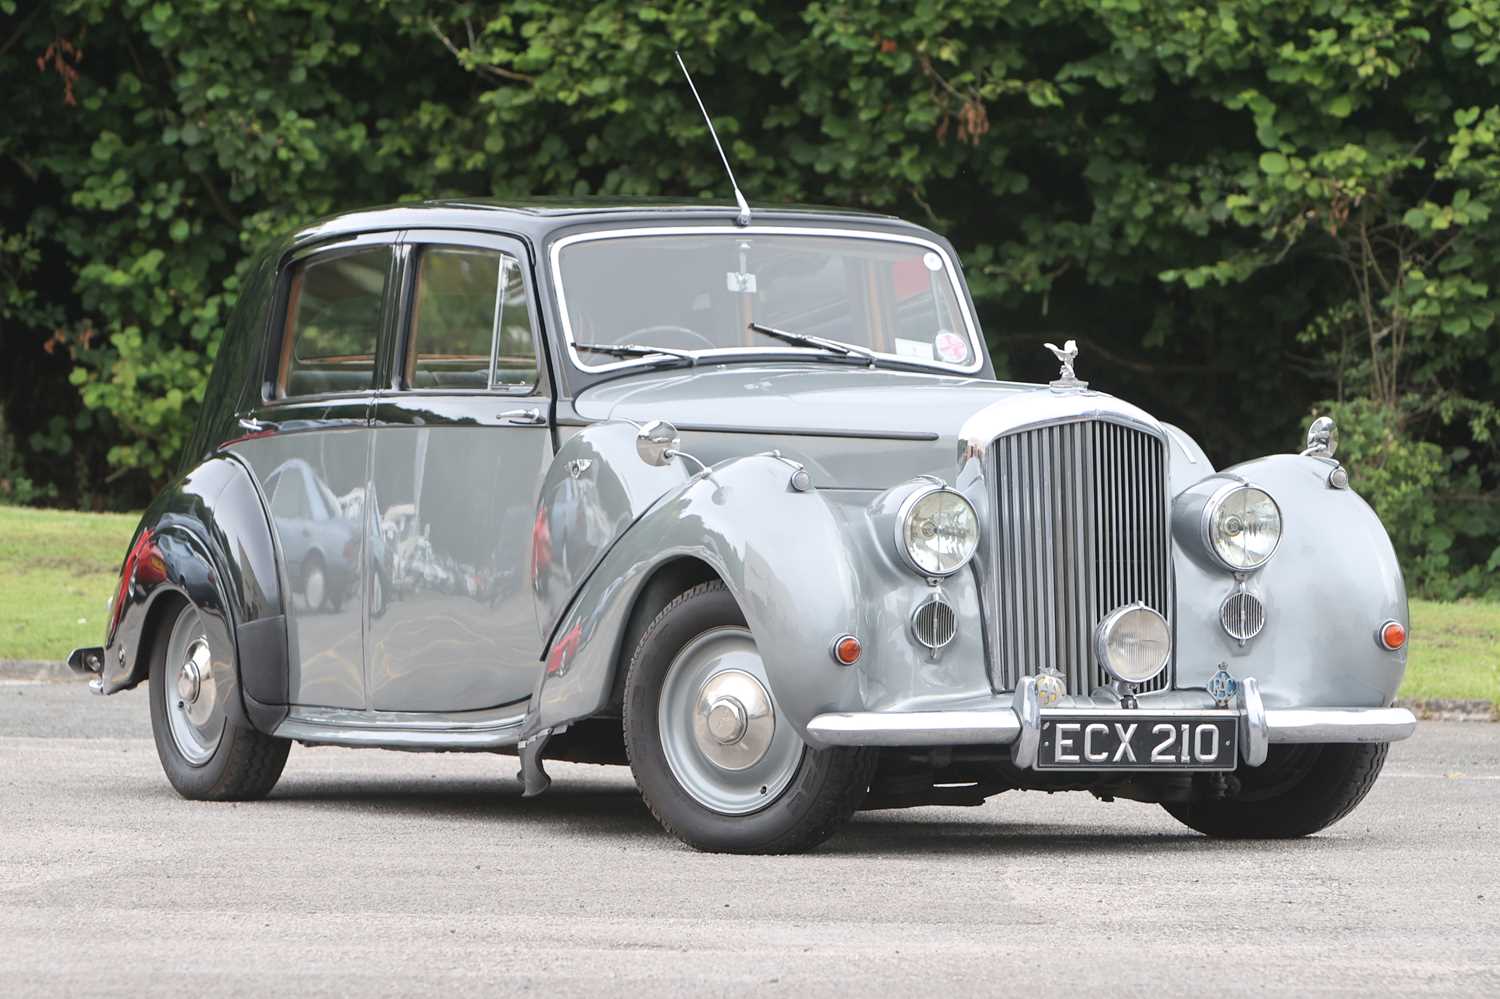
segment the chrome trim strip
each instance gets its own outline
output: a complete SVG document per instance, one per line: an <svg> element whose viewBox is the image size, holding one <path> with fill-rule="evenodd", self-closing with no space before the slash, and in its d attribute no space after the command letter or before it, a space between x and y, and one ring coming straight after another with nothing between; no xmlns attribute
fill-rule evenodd
<svg viewBox="0 0 1500 999"><path fill-rule="evenodd" d="M670 226L593 230L566 236L552 243L549 249L553 285L564 339L570 359L579 370L592 374L642 366L651 362L641 359L622 360L592 365L585 363L576 350L562 279L560 256L562 249L577 243L598 240L644 236L700 235L727 235L741 237L759 235L797 235L874 240L920 246L939 255L955 296L969 339L973 363L963 366L921 361L895 354L873 352L875 357L916 365L941 372L974 373L982 369L984 357L976 320L971 314L967 297L952 260L940 244L912 235L872 230L789 226L760 226L748 228L718 225ZM708 351L690 351L696 357L752 354L825 356L823 351L788 346L757 348L727 348Z"/></svg>
<svg viewBox="0 0 1500 999"><path fill-rule="evenodd" d="M1378 709L1270 709L1265 712L1265 721L1269 742L1276 744L1336 743L1378 743L1404 740L1414 734L1417 722L1415 717L1408 709L1391 707Z"/></svg>
<svg viewBox="0 0 1500 999"><path fill-rule="evenodd" d="M1014 711L1005 708L997 710L827 713L812 718L807 727L807 742L818 748L837 746L884 746L889 747L935 745L1006 744L1014 742L1021 732L1021 725Z"/></svg>

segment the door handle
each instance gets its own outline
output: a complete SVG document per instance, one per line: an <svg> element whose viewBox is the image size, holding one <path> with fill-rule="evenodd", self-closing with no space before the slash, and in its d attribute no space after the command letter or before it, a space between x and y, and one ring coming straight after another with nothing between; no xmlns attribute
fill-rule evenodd
<svg viewBox="0 0 1500 999"><path fill-rule="evenodd" d="M540 425L546 422L541 410L535 406L529 408L508 410L499 414L499 419L518 425Z"/></svg>

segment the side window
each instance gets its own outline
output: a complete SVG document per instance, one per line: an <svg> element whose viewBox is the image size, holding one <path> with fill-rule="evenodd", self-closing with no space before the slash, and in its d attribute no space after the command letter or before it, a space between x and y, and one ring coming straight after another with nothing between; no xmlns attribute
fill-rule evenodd
<svg viewBox="0 0 1500 999"><path fill-rule="evenodd" d="M526 394L535 385L537 367L526 292L519 263L508 254L482 248L433 246L419 252L404 382L413 389L492 389Z"/></svg>
<svg viewBox="0 0 1500 999"><path fill-rule="evenodd" d="M314 257L294 265L289 284L285 325L276 382L278 397L362 391L373 387L375 355L391 250L383 246L365 250Z"/></svg>

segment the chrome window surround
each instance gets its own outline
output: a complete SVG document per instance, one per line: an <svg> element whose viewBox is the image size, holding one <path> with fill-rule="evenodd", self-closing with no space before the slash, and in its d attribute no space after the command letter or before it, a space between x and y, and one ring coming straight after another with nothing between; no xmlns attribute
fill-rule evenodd
<svg viewBox="0 0 1500 999"><path fill-rule="evenodd" d="M552 243L549 251L553 286L568 354L575 367L591 375L649 364L649 359L629 359L593 364L586 363L575 349L560 262L561 250L578 243L599 240L647 236L712 235L752 236L757 235L796 235L873 240L918 246L938 254L955 296L969 339L972 363L960 366L935 361L929 362L890 353L872 352L875 357L947 372L971 374L982 369L984 356L977 326L955 267L947 252L938 243L912 235L852 229L787 226L754 226L747 228L735 226L710 225L706 226L672 226L593 230L566 236ZM783 357L789 353L813 356L826 356L822 351L785 345L778 347L744 347L689 351L695 357L733 356L763 354Z"/></svg>
<svg viewBox="0 0 1500 999"><path fill-rule="evenodd" d="M1221 557L1213 543L1212 523L1214 514L1230 494L1240 490L1253 488L1265 494L1276 510L1279 525L1284 529L1284 523L1279 504L1268 491L1243 480L1236 479L1215 490L1204 504L1201 519L1201 540L1210 559L1221 568L1233 573L1248 573L1257 571L1265 566L1277 552L1283 531L1279 531L1275 545L1262 561L1249 566L1241 567L1232 565Z"/></svg>
<svg viewBox="0 0 1500 999"><path fill-rule="evenodd" d="M962 493L945 485L936 483L927 487L914 489L901 503L894 519L894 545L901 562L912 571L925 578L947 578L961 570L971 562L977 549L977 545L962 562L946 572L931 572L919 566L911 555L905 541L905 527L908 516L917 502L930 495L940 492L951 493L970 506L974 513L978 534L983 536L984 526L979 513Z"/></svg>

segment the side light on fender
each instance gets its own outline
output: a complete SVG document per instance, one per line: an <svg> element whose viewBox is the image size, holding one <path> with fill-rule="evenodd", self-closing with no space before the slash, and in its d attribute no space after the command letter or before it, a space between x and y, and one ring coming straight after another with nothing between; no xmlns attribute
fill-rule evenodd
<svg viewBox="0 0 1500 999"><path fill-rule="evenodd" d="M858 638L850 634L844 634L837 637L832 644L830 650L835 661L844 666L851 666L857 663L862 654L862 645Z"/></svg>
<svg viewBox="0 0 1500 999"><path fill-rule="evenodd" d="M1388 620L1378 628L1377 637L1380 646L1389 651L1397 651L1403 648L1407 639L1407 631L1404 625L1394 620Z"/></svg>

